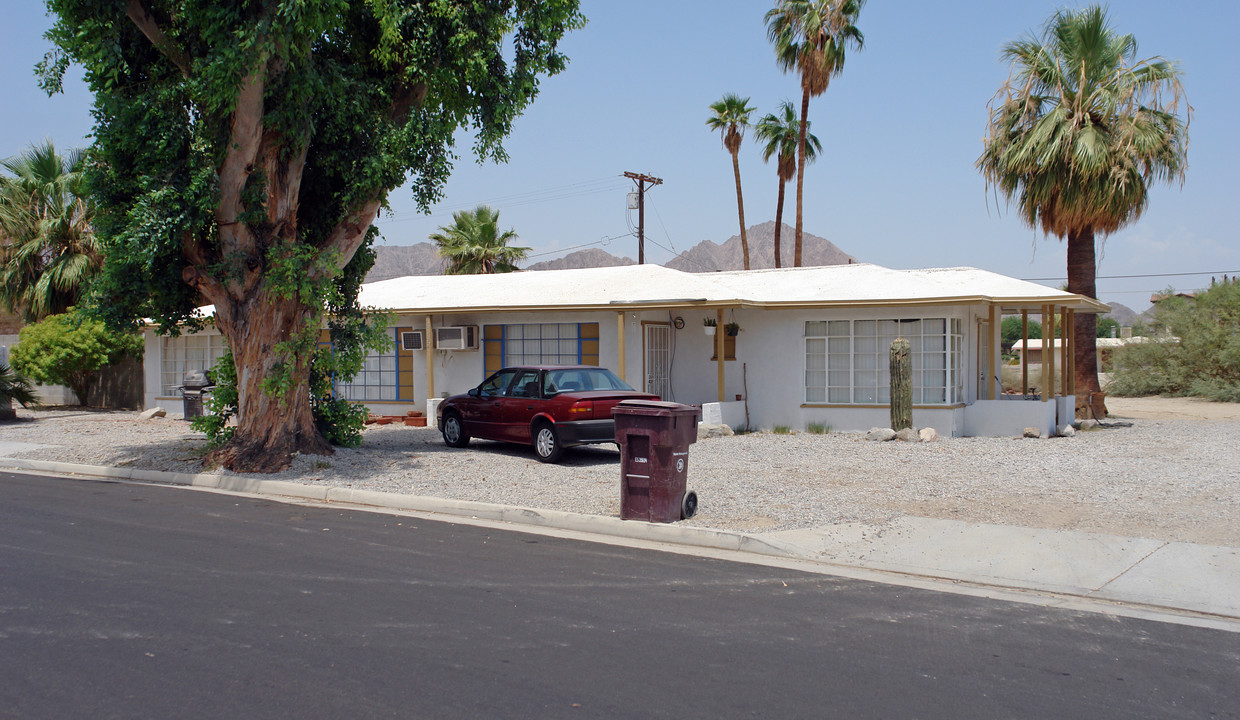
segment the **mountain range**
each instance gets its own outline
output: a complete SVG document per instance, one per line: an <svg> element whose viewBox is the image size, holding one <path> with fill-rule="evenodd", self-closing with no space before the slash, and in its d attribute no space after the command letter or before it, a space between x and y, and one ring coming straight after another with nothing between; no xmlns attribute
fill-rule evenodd
<svg viewBox="0 0 1240 720"><path fill-rule="evenodd" d="M410 246L375 246L376 261L365 282L371 282L413 275L435 275L443 273L443 262L432 243L423 242ZM740 238L738 233L720 245L706 239L664 264L670 268L690 272L707 272L744 269ZM598 248L591 248L570 253L558 259L534 263L522 269L530 271L603 267L634 264L635 260L626 256L617 256ZM844 252L829 240L803 232L803 266L846 264L856 262L856 258ZM754 269L774 267L774 221L751 226L747 231L750 253L750 267ZM781 232L781 255L785 268L793 265L795 229L784 223Z"/></svg>

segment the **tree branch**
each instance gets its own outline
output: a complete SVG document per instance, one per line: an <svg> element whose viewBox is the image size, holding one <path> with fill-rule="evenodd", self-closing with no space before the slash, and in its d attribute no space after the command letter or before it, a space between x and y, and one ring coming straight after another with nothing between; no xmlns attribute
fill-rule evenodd
<svg viewBox="0 0 1240 720"><path fill-rule="evenodd" d="M263 96L265 87L264 78L267 60L261 57L242 79L237 101L233 113L227 153L219 171L221 198L216 214L217 222L223 225L234 225L243 210L242 195L248 177L254 170L254 164L262 145ZM235 240L241 248L248 250L253 236L247 230L231 234L221 232L221 240Z"/></svg>
<svg viewBox="0 0 1240 720"><path fill-rule="evenodd" d="M187 54L162 31L149 11L140 0L128 0L126 7L126 15L148 39L152 42L153 46L172 62L180 71L183 76L188 78L190 71L190 60Z"/></svg>

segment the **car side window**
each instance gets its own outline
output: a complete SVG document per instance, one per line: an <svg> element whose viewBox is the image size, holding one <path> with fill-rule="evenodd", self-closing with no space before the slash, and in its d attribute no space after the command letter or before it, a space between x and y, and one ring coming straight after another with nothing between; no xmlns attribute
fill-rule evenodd
<svg viewBox="0 0 1240 720"><path fill-rule="evenodd" d="M479 386L479 391L482 396L498 397L507 395L510 384L517 371L501 371L492 376Z"/></svg>
<svg viewBox="0 0 1240 720"><path fill-rule="evenodd" d="M540 396L539 371L533 370L527 370L521 372L517 377L515 383L513 384L511 394L515 397L536 398Z"/></svg>

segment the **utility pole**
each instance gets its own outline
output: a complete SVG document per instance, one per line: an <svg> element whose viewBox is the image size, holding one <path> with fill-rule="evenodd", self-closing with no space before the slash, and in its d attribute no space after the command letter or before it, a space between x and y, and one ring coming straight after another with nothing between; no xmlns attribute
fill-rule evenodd
<svg viewBox="0 0 1240 720"><path fill-rule="evenodd" d="M639 212L638 233L638 264L644 264L644 194L648 183L651 187L662 184L662 179L643 174L626 171L624 176L635 181L638 189L638 208Z"/></svg>

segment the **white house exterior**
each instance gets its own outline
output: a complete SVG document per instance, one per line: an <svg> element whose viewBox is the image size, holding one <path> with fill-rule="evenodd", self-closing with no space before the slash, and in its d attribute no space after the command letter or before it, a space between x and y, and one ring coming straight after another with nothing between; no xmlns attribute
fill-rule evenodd
<svg viewBox="0 0 1240 720"><path fill-rule="evenodd" d="M802 429L816 422L844 432L888 425L888 346L897 335L911 339L914 370L914 424L949 436L1019 434L1022 428L1035 425L1048 434L1074 410L1070 387L1055 388L1043 402L1005 399L999 386L999 318L1005 313L1105 312L1108 308L1095 300L973 268L894 270L868 264L693 274L651 265L489 275L405 277L364 285L361 304L392 311L394 350L369 358L366 369L350 384L337 387L342 396L366 403L377 415L432 410L435 399L469 390L502 366L528 363L597 364L610 368L635 387L683 403L703 405L706 418L760 429L781 425ZM186 370L208 367L224 348L217 332L163 339L147 330L146 405L172 408L181 401L174 390ZM724 328L734 322L741 330L733 339L725 336ZM720 332L707 337L705 320L713 320Z"/></svg>

